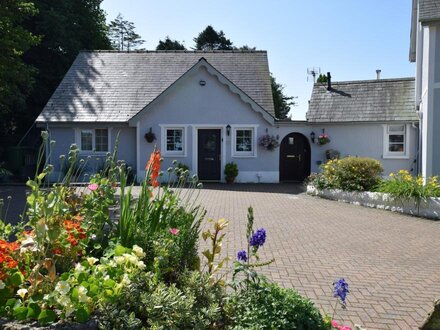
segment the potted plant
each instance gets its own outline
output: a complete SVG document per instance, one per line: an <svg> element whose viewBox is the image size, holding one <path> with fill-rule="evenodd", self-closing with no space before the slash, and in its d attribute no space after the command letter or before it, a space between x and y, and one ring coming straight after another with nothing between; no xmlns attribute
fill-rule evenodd
<svg viewBox="0 0 440 330"><path fill-rule="evenodd" d="M276 148L279 147L279 143L276 137L272 135L266 134L259 138L259 145L267 150L272 151Z"/></svg>
<svg viewBox="0 0 440 330"><path fill-rule="evenodd" d="M324 133L318 136L318 145L324 145L330 142L331 141L329 137L330 136Z"/></svg>
<svg viewBox="0 0 440 330"><path fill-rule="evenodd" d="M146 140L148 143L152 143L152 142L157 139L156 138L155 134L152 132L152 128L150 126L149 132L147 132L144 136Z"/></svg>
<svg viewBox="0 0 440 330"><path fill-rule="evenodd" d="M237 164L233 162L230 162L225 165L224 173L225 175L226 182L230 184L234 182L235 178L237 177L239 172Z"/></svg>

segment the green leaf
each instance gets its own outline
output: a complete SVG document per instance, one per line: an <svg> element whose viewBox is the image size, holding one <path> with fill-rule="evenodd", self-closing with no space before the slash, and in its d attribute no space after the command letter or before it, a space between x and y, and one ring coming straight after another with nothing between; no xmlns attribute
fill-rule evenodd
<svg viewBox="0 0 440 330"><path fill-rule="evenodd" d="M40 313L41 312L41 308L36 303L32 303L28 305L27 312L27 318L30 319L36 319Z"/></svg>
<svg viewBox="0 0 440 330"><path fill-rule="evenodd" d="M21 272L16 272L9 279L11 284L15 286L18 286L23 283L24 279L24 277Z"/></svg>
<svg viewBox="0 0 440 330"><path fill-rule="evenodd" d="M28 180L26 183L27 186L33 189L37 189L38 188L38 184L34 181L32 180Z"/></svg>
<svg viewBox="0 0 440 330"><path fill-rule="evenodd" d="M99 294L99 286L98 286L95 284L91 284L89 288L89 294L92 298L93 297Z"/></svg>
<svg viewBox="0 0 440 330"><path fill-rule="evenodd" d="M81 307L76 311L75 316L76 321L80 323L84 323L89 319L90 315L90 313L86 307Z"/></svg>
<svg viewBox="0 0 440 330"><path fill-rule="evenodd" d="M28 309L27 307L20 305L18 306L16 306L13 310L13 317L17 320L25 320L27 315Z"/></svg>
<svg viewBox="0 0 440 330"><path fill-rule="evenodd" d="M37 178L40 182L41 181L43 180L46 175L46 174L47 173L43 172L41 173L37 176Z"/></svg>
<svg viewBox="0 0 440 330"><path fill-rule="evenodd" d="M62 273L60 277L60 280L65 281L67 281L69 277L69 273Z"/></svg>
<svg viewBox="0 0 440 330"><path fill-rule="evenodd" d="M7 300L6 305L7 306L11 308L16 305L16 303L19 301L15 298L11 298Z"/></svg>
<svg viewBox="0 0 440 330"><path fill-rule="evenodd" d="M115 249L115 256L120 256L125 253L126 253L126 248L122 247L124 246L118 245L117 245Z"/></svg>
<svg viewBox="0 0 440 330"><path fill-rule="evenodd" d="M78 288L76 287L74 288L73 288L71 297L76 300L78 300Z"/></svg>
<svg viewBox="0 0 440 330"><path fill-rule="evenodd" d="M116 284L116 282L115 281L111 279L108 279L104 281L103 286L104 288L109 289L113 289Z"/></svg>
<svg viewBox="0 0 440 330"><path fill-rule="evenodd" d="M39 323L42 325L43 325L54 322L56 319L56 315L54 311L50 310L42 310L39 315L38 318Z"/></svg>

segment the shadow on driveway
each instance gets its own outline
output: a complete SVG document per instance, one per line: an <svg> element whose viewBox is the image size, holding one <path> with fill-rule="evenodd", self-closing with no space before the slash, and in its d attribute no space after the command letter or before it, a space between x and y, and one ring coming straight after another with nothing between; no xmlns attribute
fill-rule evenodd
<svg viewBox="0 0 440 330"><path fill-rule="evenodd" d="M228 184L222 183L203 183L203 189L208 190L234 191L241 192L257 192L266 193L289 194L300 194L306 191L304 184L300 183L241 183Z"/></svg>

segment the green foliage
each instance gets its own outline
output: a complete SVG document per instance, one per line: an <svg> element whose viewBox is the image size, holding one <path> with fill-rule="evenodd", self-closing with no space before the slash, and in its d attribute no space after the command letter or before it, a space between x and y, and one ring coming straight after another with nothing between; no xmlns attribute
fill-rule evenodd
<svg viewBox="0 0 440 330"><path fill-rule="evenodd" d="M210 329L223 323L224 315L221 308L225 293L223 288L211 282L209 275L198 272L184 272L179 277L177 282L169 285L155 281L154 275L150 273L141 274L124 293L120 300L104 307L102 320L100 320L102 328L119 328L114 326L121 323L120 315L130 315L132 323L140 328L141 324L149 329Z"/></svg>
<svg viewBox="0 0 440 330"><path fill-rule="evenodd" d="M319 312L310 300L301 297L298 293L291 289L284 289L273 283L263 282L259 284L252 284L243 289L232 294L228 300L225 308L230 319L231 329L308 329L313 330L326 329L323 319Z"/></svg>
<svg viewBox="0 0 440 330"><path fill-rule="evenodd" d="M135 30L134 23L124 19L120 12L115 19L110 22L108 31L108 35L113 47L120 51L128 51L136 49L138 46L142 45L145 41L141 39L141 36L136 33Z"/></svg>
<svg viewBox="0 0 440 330"><path fill-rule="evenodd" d="M329 160L327 163L321 166L322 172L315 176L312 182L318 189L340 189L346 191L371 191L375 189L380 182L383 169L379 161L371 158L349 156L345 158Z"/></svg>
<svg viewBox="0 0 440 330"><path fill-rule="evenodd" d="M222 30L216 31L210 24L194 39L195 45L195 50L233 50L232 42L226 38Z"/></svg>
<svg viewBox="0 0 440 330"><path fill-rule="evenodd" d="M407 170L399 170L397 174L391 173L388 179L382 181L378 189L379 192L388 193L395 197L402 199L414 199L417 209L422 201L424 201L430 197L440 197L440 188L439 181L437 176L430 177L425 181L423 176L413 177Z"/></svg>
<svg viewBox="0 0 440 330"><path fill-rule="evenodd" d="M226 177L226 178L230 178L232 179L238 176L239 171L237 163L231 162L225 165L224 173Z"/></svg>
<svg viewBox="0 0 440 330"><path fill-rule="evenodd" d="M111 46L106 34L105 13L100 7L102 0L65 0L61 1L41 0L32 0L33 6L29 1L1 0L1 7L4 3L9 8L14 8L9 3L25 4L27 6L16 13L25 19L16 20L19 28L30 33L22 39L19 32L9 31L7 35L20 44L15 47L20 52L24 51L23 59L27 66L14 67L14 65L0 66L6 69L13 79L24 83L20 89L12 92L14 96L22 94L28 96L25 101L7 104L7 109L12 114L8 117L2 117L1 123L6 125L8 130L0 129L0 139L7 142L6 146L16 144L34 122L36 118L41 111L80 51L86 49L110 49ZM82 86L89 89L95 77L95 73L90 72L82 77ZM32 39L33 47L29 48L26 40L38 37L40 41L37 46ZM28 68L35 68L36 74L32 76L28 74ZM5 84L0 81L0 86L13 86L13 84ZM3 55L3 46L0 46ZM34 80L34 84L28 85ZM35 87L30 90L31 85Z"/></svg>
<svg viewBox="0 0 440 330"><path fill-rule="evenodd" d="M327 83L328 80L327 75L323 74L320 74L317 80L318 83Z"/></svg>
<svg viewBox="0 0 440 330"><path fill-rule="evenodd" d="M166 36L165 40L160 40L158 45L156 48L156 50L186 50L185 46L183 44L176 40L172 40L169 36Z"/></svg>
<svg viewBox="0 0 440 330"><path fill-rule="evenodd" d="M286 96L284 92L284 85L277 83L275 77L271 74L270 78L271 80L271 86L275 112L275 117L278 119L286 119L291 107L297 104L293 101L294 97Z"/></svg>
<svg viewBox="0 0 440 330"><path fill-rule="evenodd" d="M22 111L25 105L26 99L30 93L34 83L34 76L36 72L34 68L23 61L23 54L39 42L39 38L23 25L23 22L30 17L35 16L38 12L33 2L24 0L2 0L0 3L0 108L0 116L2 119L0 122L0 137L2 141L15 132L16 125L21 125L15 116L16 111Z"/></svg>

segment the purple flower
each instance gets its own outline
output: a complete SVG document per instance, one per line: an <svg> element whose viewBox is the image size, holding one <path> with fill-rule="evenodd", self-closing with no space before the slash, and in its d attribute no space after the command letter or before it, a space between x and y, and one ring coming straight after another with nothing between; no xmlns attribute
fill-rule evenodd
<svg viewBox="0 0 440 330"><path fill-rule="evenodd" d="M240 261L246 262L248 258L247 257L246 251L242 250L238 252L237 255L237 259Z"/></svg>
<svg viewBox="0 0 440 330"><path fill-rule="evenodd" d="M258 248L265 244L266 238L266 231L264 228L260 228L262 229L259 229L254 233L250 239L249 244L255 248Z"/></svg>
<svg viewBox="0 0 440 330"><path fill-rule="evenodd" d="M346 297L349 292L348 288L348 284L343 277L337 281L338 282L333 283L334 287L334 297L340 299L343 305L346 305Z"/></svg>

